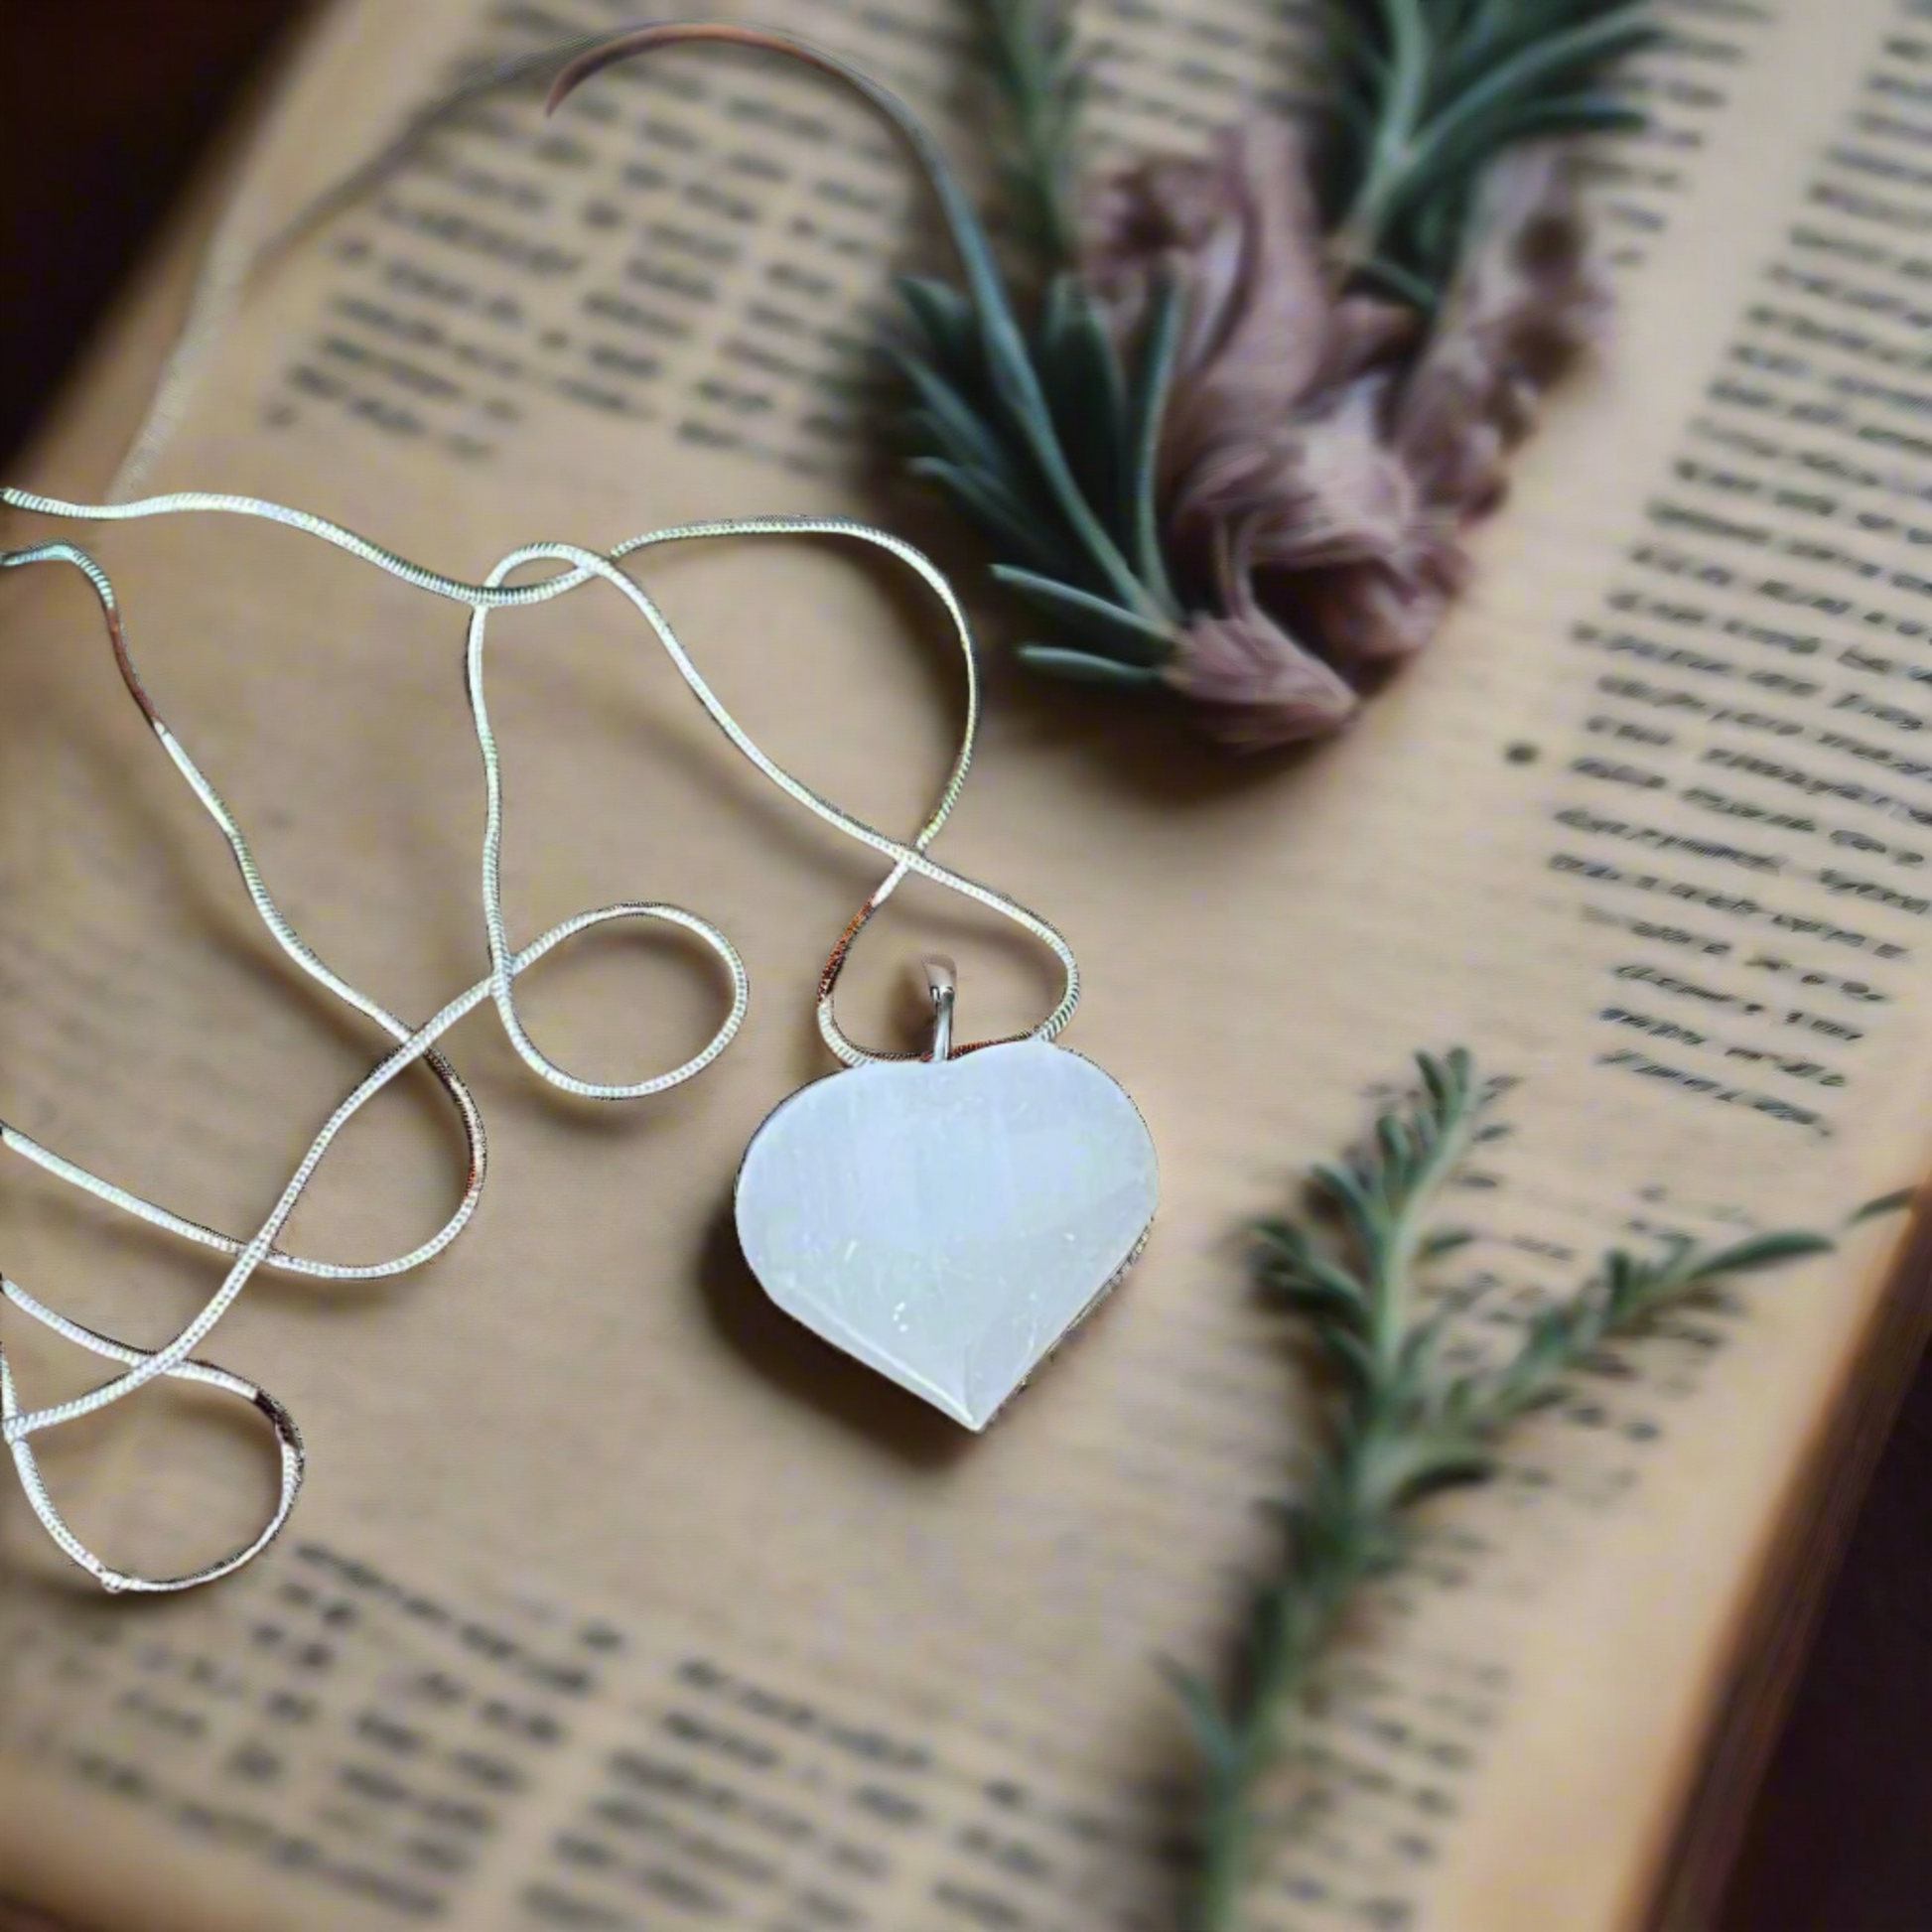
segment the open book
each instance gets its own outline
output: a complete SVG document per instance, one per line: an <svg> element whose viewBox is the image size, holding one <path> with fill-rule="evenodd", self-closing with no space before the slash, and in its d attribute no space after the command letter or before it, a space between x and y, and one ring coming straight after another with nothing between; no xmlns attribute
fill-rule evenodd
<svg viewBox="0 0 1932 1932"><path fill-rule="evenodd" d="M426 1273L366 1289L258 1280L207 1352L274 1389L303 1422L314 1468L289 1536L235 1581L171 1601L104 1601L0 1500L0 1889L90 1927L844 1932L1172 1932L1190 1750L1155 1660L1215 1668L1297 1466L1302 1369L1244 1288L1241 1228L1355 1133L1413 1048L1466 1042L1521 1086L1469 1194L1474 1337L1501 1339L1614 1241L1835 1220L1932 1166L1932 5L1669 0L1672 38L1644 69L1655 127L1607 161L1597 193L1623 295L1613 357L1573 384L1532 447L1451 630L1337 743L1272 773L1216 761L1168 721L1003 680L945 858L1050 916L1079 948L1089 992L1069 1037L1132 1091L1161 1145L1165 1206L1138 1270L985 1439L971 1439L800 1332L757 1294L730 1232L731 1177L757 1123L827 1061L810 1023L818 964L879 870L756 778L693 706L616 597L596 591L499 621L492 700L516 802L503 869L512 934L622 897L689 903L739 940L757 991L744 1037L702 1081L594 1117L531 1081L485 1015L449 1041L488 1116L496 1167L474 1227ZM547 125L528 94L485 101L247 296L165 415L141 486L248 491L309 507L464 577L536 535L599 548L696 515L851 511L931 536L904 489L868 485L862 457L890 273L925 217L884 133L807 78L705 52L606 74ZM1661 1326L1525 1428L1500 1482L1433 1505L1423 1549L1338 1656L1299 1814L1256 1891L1255 1927L1307 1932L1605 1932L1700 1925L1847 1485L1920 1343L1891 1224ZM229 860L123 698L81 580L40 571L0 582L0 1111L24 1130L202 1222L247 1232L381 1041L290 977L236 889ZM479 781L459 685L462 615L270 526L184 518L77 534L114 572L153 688L247 826L280 898L344 974L418 1017L479 976ZM641 573L724 697L776 758L877 824L911 830L951 750L959 694L929 614L853 559L800 545L652 554ZM386 139L457 62L616 25L617 7L343 0L324 16L216 198L230 260ZM86 1542L133 1568L178 1572L233 1546L260 1520L262 1442L160 1387L43 1443L48 1479ZM1189 142L1293 73L1293 31L1255 0L1094 6L1104 125L1123 142ZM166 1338L209 1291L207 1257L100 1213L19 1162L0 1165L7 1271L71 1315L139 1343ZM675 1060L716 1024L713 976L674 945L599 941L531 977L530 1026L560 1062L611 1077ZM422 1239L454 1201L452 1137L429 1083L404 1081L353 1128L291 1230L305 1252L358 1260ZM841 997L867 1037L903 1030L906 968L935 943L959 960L961 1025L998 1035L1050 1004L1053 962L914 882L869 932ZM83 496L107 488L203 255L185 234L17 483ZM958 19L939 4L791 0L778 24L839 46L971 147ZM35 1402L90 1385L99 1364L17 1322L5 1341Z"/></svg>

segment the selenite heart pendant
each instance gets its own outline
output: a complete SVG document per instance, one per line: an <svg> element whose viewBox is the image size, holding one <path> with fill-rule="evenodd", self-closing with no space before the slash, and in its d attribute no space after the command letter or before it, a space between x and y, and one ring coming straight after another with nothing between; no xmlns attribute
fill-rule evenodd
<svg viewBox="0 0 1932 1932"><path fill-rule="evenodd" d="M861 1065L818 1080L780 1105L752 1140L738 1177L735 1213L744 1254L769 1299L808 1328L971 1429L980 1431L1140 1255L1158 1204L1158 1167L1151 1135L1131 1098L1108 1074L1080 1056L1035 1038L992 1045L949 1059L951 979L933 985L939 1019L932 1060Z"/></svg>

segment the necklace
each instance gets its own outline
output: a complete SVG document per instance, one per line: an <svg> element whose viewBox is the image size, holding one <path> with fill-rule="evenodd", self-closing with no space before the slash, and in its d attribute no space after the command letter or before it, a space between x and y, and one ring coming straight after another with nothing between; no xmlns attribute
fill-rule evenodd
<svg viewBox="0 0 1932 1932"><path fill-rule="evenodd" d="M33 1510L58 1547L110 1591L172 1591L219 1580L260 1555L289 1519L302 1484L307 1450L292 1416L259 1385L193 1357L259 1269L344 1281L403 1275L431 1261L462 1234L482 1197L487 1145L475 1098L437 1043L462 1018L489 1003L521 1059L544 1082L591 1102L623 1102L662 1093L703 1072L735 1038L749 1011L749 978L735 946L710 920L662 901L627 900L581 912L514 950L501 904L502 761L484 698L484 646L489 616L606 582L636 610L712 720L763 775L825 822L890 859L893 867L834 948L818 987L819 1032L845 1068L780 1105L755 1139L738 1176L737 1219L748 1262L770 1298L807 1326L971 1428L981 1428L1140 1253L1159 1192L1151 1137L1127 1095L1097 1067L1051 1043L1078 1006L1079 976L1073 953L1053 926L1011 899L934 862L926 851L957 802L973 754L980 709L970 627L948 582L919 551L885 532L846 519L773 517L694 523L638 536L605 555L562 542L518 547L477 585L424 569L322 517L255 498L190 493L86 506L0 488L0 504L38 514L106 522L193 512L259 517L328 543L426 592L470 608L466 681L486 788L480 885L490 971L414 1028L332 970L278 907L233 813L167 724L139 675L112 581L84 550L60 542L0 553L0 570L60 561L80 570L96 592L122 681L159 743L227 842L256 913L294 966L386 1033L395 1044L327 1119L261 1226L245 1241L196 1223L67 1160L3 1120L0 1146L113 1207L229 1259L223 1283L170 1343L143 1351L75 1323L0 1275L7 1304L121 1371L68 1402L26 1410L0 1350L0 1428ZM712 692L653 600L619 564L639 549L683 540L769 537L839 537L882 549L918 574L944 608L964 656L968 704L962 744L933 813L909 844L897 841L820 796L766 757ZM157 1581L114 1568L75 1538L47 1491L32 1439L125 1399L161 1376L194 1381L251 1403L272 1427L281 1460L278 1499L264 1528L245 1546L193 1572ZM833 1015L833 990L854 941L898 884L915 872L1015 921L1056 953L1066 982L1058 1006L1026 1035L959 1047L952 1042L955 977L943 962L928 963L933 1038L921 1055L875 1052L848 1039ZM608 922L665 920L694 933L720 960L729 984L727 1013L708 1042L676 1068L622 1085L588 1080L559 1066L532 1040L516 1007L516 981L562 942ZM389 1261L351 1266L299 1256L277 1245L284 1226L337 1137L370 1099L421 1060L455 1105L469 1151L469 1173L457 1210L429 1242ZM547 561L563 567L542 581L509 585L519 567Z"/></svg>

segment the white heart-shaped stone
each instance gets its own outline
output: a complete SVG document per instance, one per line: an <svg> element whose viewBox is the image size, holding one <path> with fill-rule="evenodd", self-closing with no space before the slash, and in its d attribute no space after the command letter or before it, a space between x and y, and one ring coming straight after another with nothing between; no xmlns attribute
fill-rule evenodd
<svg viewBox="0 0 1932 1932"><path fill-rule="evenodd" d="M1033 1039L985 1047L948 1061L872 1064L836 1073L794 1094L768 1118L749 1147L737 1181L736 1218L745 1256L770 1300L810 1329L977 1432L1138 1257L1158 1205L1158 1166L1151 1136L1132 1100L1106 1072L1072 1052Z"/></svg>

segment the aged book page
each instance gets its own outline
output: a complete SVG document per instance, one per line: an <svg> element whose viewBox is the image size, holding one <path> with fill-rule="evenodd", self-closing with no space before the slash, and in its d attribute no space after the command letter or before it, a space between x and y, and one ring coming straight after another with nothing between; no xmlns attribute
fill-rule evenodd
<svg viewBox="0 0 1932 1932"><path fill-rule="evenodd" d="M1475 1346L1494 1346L1610 1242L1819 1221L1927 1172L1932 998L1920 989L1932 831L1926 317L1932 301L1932 7L1679 0L1648 79L1658 124L1601 183L1625 302L1616 351L1555 410L1452 630L1340 741L1287 769L1229 768L1164 720L996 679L982 759L940 856L1052 917L1080 950L1089 991L1068 1038L1133 1092L1162 1147L1165 1199L1150 1252L1116 1297L983 1440L969 1440L770 1313L735 1256L728 1191L745 1141L779 1098L829 1068L809 1020L818 964L880 871L761 782L703 718L616 596L599 588L497 622L490 675L512 797L504 881L513 934L621 897L688 903L740 942L756 987L746 1035L707 1076L660 1099L594 1113L533 1084L484 1011L450 1041L488 1115L494 1170L475 1227L423 1275L362 1290L260 1278L205 1352L273 1389L302 1421L315 1466L288 1538L235 1582L169 1602L104 1602L46 1551L17 1496L0 1503L0 1886L101 1928L757 1928L759 1932L1162 1932L1173 1927L1187 1749L1155 1659L1220 1659L1296 1466L1299 1364L1242 1285L1241 1226L1352 1134L1413 1047L1471 1041L1507 1076L1516 1127L1468 1188ZM613 72L549 126L526 95L495 100L281 267L223 331L146 482L294 500L460 575L538 535L599 547L696 515L851 511L944 542L904 490L867 483L859 444L892 267L925 219L896 150L836 94L725 56ZM1259 1890L1255 1923L1289 1932L1623 1932L1655 1921L1690 1797L1856 1381L1907 1347L1916 1312L1885 1293L1899 1223L1666 1322L1525 1431L1502 1482L1438 1507L1418 1563L1367 1611L1316 1743L1320 1791ZM247 1233L379 1042L293 979L246 907L227 856L123 698L83 581L47 568L0 579L0 1114L192 1217ZM461 694L462 614L276 528L180 517L76 534L113 571L155 696L251 831L274 890L330 963L404 1015L426 1015L482 972L480 778ZM934 611L859 557L804 544L650 554L640 572L721 693L774 757L875 823L911 830L949 759L961 696ZM260 234L383 139L458 57L592 31L613 9L345 1L329 12L247 164L234 221ZM187 1569L259 1521L269 1455L227 1412L159 1389L42 1443L49 1478L84 1538L132 1568ZM205 1258L99 1214L19 1162L0 1167L7 1273L72 1316L145 1344L166 1338L212 1287ZM1096 8L1113 134L1190 141L1294 71L1276 10L1217 0L1175 10ZM721 993L704 958L654 940L596 939L533 973L525 1006L546 1051L597 1078L672 1063L714 1026ZM305 1252L366 1260L423 1239L457 1197L461 1150L427 1080L390 1092L342 1144L292 1230ZM863 1037L907 1037L906 968L935 942L957 958L969 1033L1029 1026L1053 1000L1051 961L916 885L866 935L842 1008ZM87 494L111 478L187 279L180 253L51 442L10 482ZM782 23L853 52L969 139L952 12L798 0ZM36 1403L90 1384L95 1366L12 1321L5 1342Z"/></svg>

